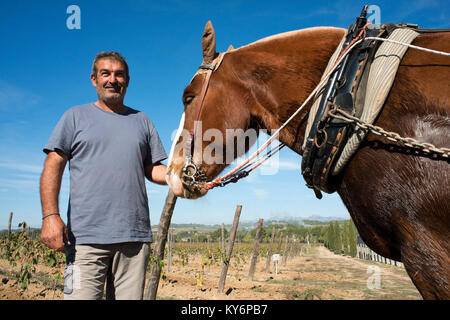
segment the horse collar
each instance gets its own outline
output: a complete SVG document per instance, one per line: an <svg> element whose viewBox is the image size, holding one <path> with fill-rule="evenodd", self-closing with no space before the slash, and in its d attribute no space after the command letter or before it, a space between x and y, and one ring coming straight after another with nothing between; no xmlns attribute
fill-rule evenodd
<svg viewBox="0 0 450 320"><path fill-rule="evenodd" d="M379 42L371 41L366 41L356 46L344 59L339 66L330 76L324 88L322 96L318 96L316 112L312 114L307 125L311 125L309 132L305 133L302 163L302 174L309 188L313 189L318 199L322 198L321 191L332 193L336 191L340 171L364 137L364 132L358 131L352 123L332 116L335 112L342 111L360 120L366 114L377 115L389 90L376 90L372 89L390 87L397 69L389 69L392 64L386 63L381 66L373 57L378 56ZM366 38L397 36L397 29L401 32L399 37L404 41L408 39L413 40L416 33L401 24L374 25L368 28L361 26L366 24L365 16L361 15L357 22L348 29L342 48L346 48L349 43L355 39L355 35L363 29ZM390 48L383 50L393 56L393 61L398 63L406 49L402 54ZM373 63L378 68L384 67L386 76L371 77L372 70L379 70L371 67ZM379 56L387 56L380 52ZM380 104L374 103L381 100ZM343 50L339 48L335 51Z"/></svg>
<svg viewBox="0 0 450 320"><path fill-rule="evenodd" d="M335 121L331 124L327 113L334 108L338 107L353 114L356 112L355 107L356 90L359 85L368 61L370 61L369 56L372 55L373 47L368 47L365 45L359 45L352 50L342 61L340 65L331 75L323 90L323 94L312 122L311 128L306 138L302 160L302 174L309 188L313 189L317 198L322 199L321 190L330 193L335 192L335 188L329 177L330 167L334 165L334 161L337 153L343 148L348 134L349 126L341 121ZM371 32L366 29L367 23L366 17L367 11L363 10L360 17L357 17L357 21L349 27L342 46L341 53L356 39L361 32ZM372 32L379 32L379 30L375 30Z"/></svg>

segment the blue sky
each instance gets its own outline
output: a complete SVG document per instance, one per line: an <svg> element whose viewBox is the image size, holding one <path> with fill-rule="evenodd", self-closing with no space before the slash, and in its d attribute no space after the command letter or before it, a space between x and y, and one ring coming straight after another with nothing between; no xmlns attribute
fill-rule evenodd
<svg viewBox="0 0 450 320"><path fill-rule="evenodd" d="M41 227L41 211L39 195L39 179L45 158L42 149L56 123L66 109L96 100L96 93L89 80L91 64L96 53L107 50L121 51L129 63L131 80L125 103L148 114L156 125L167 153L170 149L172 132L177 129L182 110L181 95L202 60L201 49L201 38L205 22L212 20L216 33L218 51L225 51L231 43L236 48L273 34L315 26L327 26L348 27L359 13L364 1L225 1L212 3L204 1L100 1L3 1L0 5L0 35L3 44L0 57L0 226L6 226L9 212L14 211L14 225L26 220L30 226ZM350 217L337 194L325 195L322 200L316 200L313 192L306 188L300 173L300 157L286 149L279 154L280 168L276 175L263 175L258 172L236 184L212 190L206 197L195 201L178 199L173 218L173 223L231 223L236 205L243 204L241 220L267 219L281 217L306 217L312 215ZM379 6L381 10L381 22L409 22L418 24L424 28L449 28L449 1L422 1L382 1L365 3ZM168 188L147 183L152 224L158 223ZM69 30L66 25L68 5L78 5L81 11L81 29ZM60 196L60 211L66 213L69 192L69 175L66 169Z"/></svg>

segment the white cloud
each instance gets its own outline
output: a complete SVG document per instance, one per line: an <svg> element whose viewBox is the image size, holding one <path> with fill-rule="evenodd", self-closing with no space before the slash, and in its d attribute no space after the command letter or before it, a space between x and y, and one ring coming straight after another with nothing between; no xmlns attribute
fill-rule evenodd
<svg viewBox="0 0 450 320"><path fill-rule="evenodd" d="M43 165L36 165L9 161L0 161L0 187L4 193L5 192L13 190L23 192L39 190L40 179L40 175L43 169ZM62 180L61 190L60 193L68 193L69 189L69 179L68 168L66 167Z"/></svg>
<svg viewBox="0 0 450 320"><path fill-rule="evenodd" d="M9 162L0 162L0 168L4 168L14 170L31 173L39 174L41 173L43 169L43 165L37 165L25 164Z"/></svg>
<svg viewBox="0 0 450 320"><path fill-rule="evenodd" d="M41 100L40 96L29 91L25 89L20 88L0 80L0 110L5 111L9 111L12 107L16 109L20 109L35 105Z"/></svg>
<svg viewBox="0 0 450 320"><path fill-rule="evenodd" d="M20 191L29 190L29 188L35 188L33 189L39 188L39 180L25 179L8 179L0 178L0 188L9 190L11 189L15 189Z"/></svg>

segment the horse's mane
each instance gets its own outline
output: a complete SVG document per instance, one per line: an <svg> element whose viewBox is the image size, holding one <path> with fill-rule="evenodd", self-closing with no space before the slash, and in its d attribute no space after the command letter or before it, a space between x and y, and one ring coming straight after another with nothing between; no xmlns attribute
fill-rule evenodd
<svg viewBox="0 0 450 320"><path fill-rule="evenodd" d="M285 32L265 37L249 44L240 47L229 51L232 51L250 49L254 49L265 45L273 43L275 41L294 41L298 39L303 37L308 36L312 33L315 33L319 31L323 31L325 33L336 30L343 30L345 29L334 27L325 27L313 27L302 29Z"/></svg>

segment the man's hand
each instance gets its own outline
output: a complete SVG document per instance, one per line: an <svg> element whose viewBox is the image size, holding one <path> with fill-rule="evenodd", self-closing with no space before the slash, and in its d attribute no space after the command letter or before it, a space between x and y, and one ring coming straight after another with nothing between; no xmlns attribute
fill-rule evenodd
<svg viewBox="0 0 450 320"><path fill-rule="evenodd" d="M155 183L162 185L167 185L166 179L165 177L167 169L167 167L163 164L160 162L155 163L155 164L145 167L145 175L147 179Z"/></svg>
<svg viewBox="0 0 450 320"><path fill-rule="evenodd" d="M51 249L53 249L58 251L65 252L64 244L70 245L68 238L68 230L65 224L62 220L59 215L53 215L48 217L43 220L43 224L41 230L41 239L43 243L47 245Z"/></svg>
<svg viewBox="0 0 450 320"><path fill-rule="evenodd" d="M43 216L47 215L47 214L59 212L58 199L64 169L68 160L67 156L60 150L58 149L49 153L44 164L44 169L41 176L40 187L41 200ZM41 239L49 248L65 252L64 243L68 244L67 228L59 215L52 215L44 218L41 233Z"/></svg>

